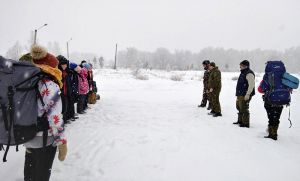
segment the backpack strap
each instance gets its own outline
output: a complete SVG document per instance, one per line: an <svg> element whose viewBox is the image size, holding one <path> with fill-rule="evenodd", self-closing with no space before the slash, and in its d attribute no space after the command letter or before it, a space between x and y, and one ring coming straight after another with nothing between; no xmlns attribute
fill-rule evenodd
<svg viewBox="0 0 300 181"><path fill-rule="evenodd" d="M10 120L8 130L8 141L3 158L3 162L7 162L7 156L11 142L11 138L12 126L14 122L14 110L13 99L14 93L13 88L14 87L10 86L8 88L8 92L9 108Z"/></svg>
<svg viewBox="0 0 300 181"><path fill-rule="evenodd" d="M1 104L2 115L4 122L5 130L9 131L8 130L9 128L8 127L8 123L6 106L3 104Z"/></svg>
<svg viewBox="0 0 300 181"><path fill-rule="evenodd" d="M293 127L292 126L292 122L290 118L291 113L290 112L290 105L289 108L289 115L288 119L290 123L290 127L289 128Z"/></svg>
<svg viewBox="0 0 300 181"><path fill-rule="evenodd" d="M5 149L3 145L4 144L0 144L0 151L4 150L5 152Z"/></svg>
<svg viewBox="0 0 300 181"><path fill-rule="evenodd" d="M268 82L270 85L270 91L273 92L275 87L274 73L270 72L269 74L268 72Z"/></svg>

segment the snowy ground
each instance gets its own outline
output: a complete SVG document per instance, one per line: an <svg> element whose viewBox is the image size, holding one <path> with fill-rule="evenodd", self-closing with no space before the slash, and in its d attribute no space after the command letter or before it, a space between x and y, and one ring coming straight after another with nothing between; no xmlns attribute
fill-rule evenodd
<svg viewBox="0 0 300 181"><path fill-rule="evenodd" d="M260 95L256 94L251 103L251 129L240 128L232 124L237 118L234 95L236 81L231 80L239 73L224 73L222 78L223 84L221 99L223 118L213 118L207 114L208 110L197 108L201 98L202 85L200 81L202 72L170 72L150 71L141 73L148 75L149 80L138 80L134 78L129 70L101 70L96 73L101 99L88 113L67 127L67 132L69 143L69 154L66 162L55 161L53 168L52 181L199 181L203 180L212 181L258 181L262 180L283 181L300 181L300 155L300 126L299 119L296 114L300 107L300 91L295 91L292 98L291 117L293 121L293 128L289 129L288 114L288 108L284 109L279 130L279 141L274 141L263 138L267 124L267 120ZM24 149L17 153L10 151L7 163L0 163L0 179L7 181L21 181L24 158ZM174 75L182 75L183 81L173 81L169 79ZM262 78L257 77L257 83Z"/></svg>

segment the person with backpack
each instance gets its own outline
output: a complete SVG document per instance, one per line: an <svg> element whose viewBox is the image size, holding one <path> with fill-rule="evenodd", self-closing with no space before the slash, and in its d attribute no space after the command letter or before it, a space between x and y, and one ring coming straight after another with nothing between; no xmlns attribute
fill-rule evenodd
<svg viewBox="0 0 300 181"><path fill-rule="evenodd" d="M222 85L221 82L221 73L217 66L216 66L214 62L210 62L208 69L210 72L208 83L208 88L207 92L209 95L211 103L212 109L209 115L213 115L213 117L218 117L222 116L221 112L221 108L219 98L221 90Z"/></svg>
<svg viewBox="0 0 300 181"><path fill-rule="evenodd" d="M210 73L208 69L210 62L209 60L204 60L202 63L204 69L203 82L203 93L202 100L200 105L198 105L198 107L202 107L202 108L206 107L207 103L208 101L209 103L208 108L206 109L210 110L211 108L211 103L209 101L209 94L207 93L208 87L209 73Z"/></svg>
<svg viewBox="0 0 300 181"><path fill-rule="evenodd" d="M263 98L265 110L266 110L269 121L268 128L267 130L268 134L265 138L269 138L277 141L278 135L278 130L280 122L280 119L284 105L289 105L291 98L290 94L292 89L285 85L284 85L282 80L286 71L286 69L282 61L270 61L266 63L265 73L259 87L258 86L258 91L263 94Z"/></svg>
<svg viewBox="0 0 300 181"><path fill-rule="evenodd" d="M26 148L24 172L24 181L49 181L53 162L55 157L57 148L59 152L58 157L59 161L64 161L67 153L67 141L64 134L64 126L62 116L61 114L62 110L60 92L60 88L63 86L61 81L62 77L61 71L58 68L58 61L55 56L47 52L47 50L40 46L34 45L31 49L31 54L34 64L41 69L43 73L49 75L38 82L38 88L42 100L38 100L38 113L39 119L41 119L48 129L48 135L46 132L46 139L43 138L42 132L38 132L34 138L24 144Z"/></svg>
<svg viewBox="0 0 300 181"><path fill-rule="evenodd" d="M250 120L249 105L250 102L253 95L254 97L255 93L255 76L254 72L250 69L250 64L248 60L245 60L240 63L240 71L241 71L236 87L236 96L237 98L236 103L236 107L239 112L238 113L238 121L233 123L233 124L237 124L241 127L244 127L249 128L250 124Z"/></svg>

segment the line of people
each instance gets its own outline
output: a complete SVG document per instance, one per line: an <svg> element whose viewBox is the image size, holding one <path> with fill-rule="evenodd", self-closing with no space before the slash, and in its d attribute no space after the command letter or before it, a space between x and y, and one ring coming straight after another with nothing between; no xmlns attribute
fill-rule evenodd
<svg viewBox="0 0 300 181"><path fill-rule="evenodd" d="M286 81L289 82L284 85L282 80L284 76L289 75L286 72L283 62L279 61L270 61L266 63L266 71L262 81L258 87L258 91L263 94L264 105L269 122L267 131L268 135L264 137L276 140L278 135L277 133L284 104L285 105L289 105L290 101L290 94L293 88L287 84L297 84L297 77L289 77L286 79L296 79L294 82ZM250 68L250 62L247 60L243 60L240 64L240 73L236 87L236 108L238 112L238 120L232 124L238 125L241 127L250 128L250 118L249 105L252 98L255 94L255 73ZM208 60L202 62L204 70L203 83L203 94L201 104L197 106L204 108L208 105L208 110L212 110L208 114L214 117L222 116L219 98L222 85L221 82L221 73L215 63Z"/></svg>
<svg viewBox="0 0 300 181"><path fill-rule="evenodd" d="M31 52L22 56L18 61L27 61L31 62L42 70L47 76L38 82L38 89L43 102L38 101L38 107L39 117L45 117L47 123L46 129L48 132L46 143L43 142L43 137L40 131L33 139L24 144L26 148L24 171L24 181L46 181L50 179L52 165L55 157L57 148L59 152L58 158L62 161L64 160L67 154L67 140L64 134L65 129L64 125L72 122L79 118L78 115L87 113L88 103L93 104L96 102L97 96L99 100L101 97L96 95L97 90L96 83L93 78L93 69L92 65L83 60L79 65L70 61L62 55L56 57L48 52L45 48L35 45L31 48ZM75 109L77 103L77 112Z"/></svg>

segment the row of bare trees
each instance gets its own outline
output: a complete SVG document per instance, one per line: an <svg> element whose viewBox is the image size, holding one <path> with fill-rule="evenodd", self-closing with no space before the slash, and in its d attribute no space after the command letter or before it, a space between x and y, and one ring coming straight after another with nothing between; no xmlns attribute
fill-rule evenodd
<svg viewBox="0 0 300 181"><path fill-rule="evenodd" d="M161 69L172 70L199 70L202 66L202 60L211 60L215 62L223 71L239 71L239 64L242 60L246 59L251 62L251 66L255 71L260 72L264 71L264 66L267 61L272 60L281 60L285 62L287 69L291 72L300 72L299 60L300 56L300 47L295 47L284 50L286 51L266 50L257 49L253 50L240 50L208 47L203 49L197 53L193 53L189 51L178 50L171 52L165 48L158 48L156 51L152 52L141 51L135 48L128 48L118 53L118 67L131 68Z"/></svg>

